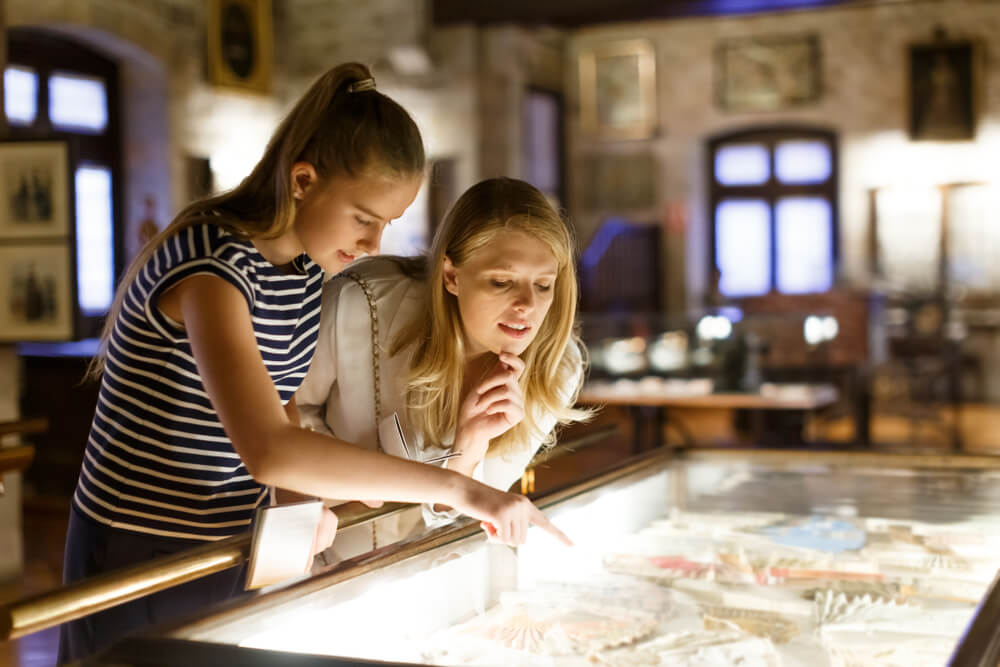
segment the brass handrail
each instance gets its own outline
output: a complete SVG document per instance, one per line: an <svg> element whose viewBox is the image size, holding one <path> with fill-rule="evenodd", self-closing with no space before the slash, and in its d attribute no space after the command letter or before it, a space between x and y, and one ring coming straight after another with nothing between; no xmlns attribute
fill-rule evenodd
<svg viewBox="0 0 1000 667"><path fill-rule="evenodd" d="M200 577L238 565L248 558L250 546L250 532L196 547L189 550L100 575L51 591L13 602L0 608L0 638L10 640L91 614Z"/></svg>
<svg viewBox="0 0 1000 667"><path fill-rule="evenodd" d="M887 466L913 468L991 470L1000 469L1000 457L988 455L952 454L913 454L873 451L722 448L686 449L678 458L688 462L754 463L775 467L796 466L805 464L856 467L883 467Z"/></svg>
<svg viewBox="0 0 1000 667"><path fill-rule="evenodd" d="M30 466L35 454L35 448L30 445L17 445L19 446L0 448L0 475L10 472L24 470Z"/></svg>
<svg viewBox="0 0 1000 667"><path fill-rule="evenodd" d="M47 432L49 426L48 418L42 417L37 417L20 420L0 422L0 436L19 434L35 434Z"/></svg>
<svg viewBox="0 0 1000 667"><path fill-rule="evenodd" d="M248 532L192 548L188 550L103 574L60 588L0 606L0 640L10 640L69 621L178 585L242 564L249 558L252 535ZM387 503L375 509L358 502L350 502L336 507L339 531L392 515L414 506L407 503ZM560 453L567 453L575 447L590 446L596 438L606 438L613 430L604 428L599 432L565 443ZM551 455L542 460L551 460Z"/></svg>
<svg viewBox="0 0 1000 667"><path fill-rule="evenodd" d="M176 586L241 564L248 559L251 545L251 534L248 532L198 546L188 550L99 575L64 587L25 598L0 607L0 639L8 641ZM387 503L382 508L374 509L359 503L349 503L338 507L338 531L398 512L410 505L400 503Z"/></svg>

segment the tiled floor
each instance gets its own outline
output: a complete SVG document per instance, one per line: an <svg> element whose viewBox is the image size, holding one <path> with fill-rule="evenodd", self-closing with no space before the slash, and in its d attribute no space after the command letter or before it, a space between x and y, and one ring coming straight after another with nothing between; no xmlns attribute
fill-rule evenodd
<svg viewBox="0 0 1000 667"><path fill-rule="evenodd" d="M57 587L61 579L62 554L68 511L68 501L50 500L26 502L23 524L25 528L25 573L19 580L0 585L0 604L15 599ZM632 446L626 413L607 410L598 420L603 423L620 422L622 426L619 436L613 442L559 458L539 468L536 474L536 492L561 486L583 471L602 467L627 455ZM968 406L963 410L961 431L968 453L1000 453L1000 406ZM50 667L55 664L57 632L53 629L0 645L0 667ZM910 420L881 416L874 421L873 432L879 442L911 442L915 436L924 448L945 451L947 443L938 430L922 424L913 429ZM687 427L700 439L731 441L739 436L729 426L730 420L723 415L699 411L681 415ZM826 440L848 442L852 436L852 427L847 419L826 419L811 430Z"/></svg>

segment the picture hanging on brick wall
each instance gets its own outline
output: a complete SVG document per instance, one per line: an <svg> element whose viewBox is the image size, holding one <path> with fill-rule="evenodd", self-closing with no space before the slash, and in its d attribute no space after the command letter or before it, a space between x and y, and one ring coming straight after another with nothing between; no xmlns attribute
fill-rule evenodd
<svg viewBox="0 0 1000 667"><path fill-rule="evenodd" d="M648 40L632 39L605 43L582 49L579 56L581 126L584 132L593 136L610 139L643 139L652 136L656 128L656 94L655 49Z"/></svg>
<svg viewBox="0 0 1000 667"><path fill-rule="evenodd" d="M0 246L0 341L58 341L71 339L73 335L73 315L71 259L68 242L52 243L24 243Z"/></svg>
<svg viewBox="0 0 1000 667"><path fill-rule="evenodd" d="M12 141L0 143L0 196L4 197L0 210L0 240L66 238L69 233L69 200L67 146L63 141Z"/></svg>
<svg viewBox="0 0 1000 667"><path fill-rule="evenodd" d="M821 95L820 51L818 38L814 35L794 35L790 36L758 36L723 41L716 49L716 99L718 107L729 112L772 111L817 102Z"/></svg>
<svg viewBox="0 0 1000 667"><path fill-rule="evenodd" d="M930 44L915 45L910 48L909 61L909 88L910 94L909 117L910 137L915 140L970 140L974 138L976 116L975 101L975 50L972 41L952 42L940 40Z"/></svg>
<svg viewBox="0 0 1000 667"><path fill-rule="evenodd" d="M270 0L210 0L206 3L207 59L209 81L216 86L264 94L270 92L273 45L271 4Z"/></svg>

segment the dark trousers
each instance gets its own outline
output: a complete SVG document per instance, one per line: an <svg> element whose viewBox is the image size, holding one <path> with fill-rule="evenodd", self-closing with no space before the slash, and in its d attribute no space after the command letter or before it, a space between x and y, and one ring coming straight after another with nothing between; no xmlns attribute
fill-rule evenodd
<svg viewBox="0 0 1000 667"><path fill-rule="evenodd" d="M58 663L79 660L107 648L126 636L154 625L171 621L234 596L243 590L245 565L223 571L134 600L62 625L60 629ZM66 542L63 581L64 585L99 574L181 551L203 543L128 532L110 527L87 518L73 508L70 513Z"/></svg>

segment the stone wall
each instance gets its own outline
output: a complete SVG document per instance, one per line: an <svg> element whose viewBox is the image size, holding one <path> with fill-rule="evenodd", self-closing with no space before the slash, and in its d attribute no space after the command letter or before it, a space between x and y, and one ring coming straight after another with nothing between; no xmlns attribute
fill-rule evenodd
<svg viewBox="0 0 1000 667"><path fill-rule="evenodd" d="M650 141L604 142L585 137L573 112L569 117L571 168L576 174L589 155L652 152L659 162L657 201L647 209L624 212L636 220L663 221L668 208L687 210L687 230L667 224L667 294L671 310L701 304L707 282L708 228L710 220L706 199L705 141L713 135L749 126L799 122L829 127L840 133L840 223L841 277L845 283L866 284L867 278L868 189L879 186L928 184L968 180L995 180L1000 160L1000 58L993 39L1000 27L1000 4L992 0L943 0L939 2L879 2L755 16L674 20L583 29L572 34L567 51L567 87L575 105L578 99L577 59L582 49L614 39L644 37L656 46L659 135ZM785 111L736 114L723 112L714 104L714 49L724 39L760 35L792 35L810 33L820 37L822 97L815 105ZM907 137L907 48L910 43L931 41L936 27L942 27L950 38L973 38L984 47L977 141L956 143L912 142ZM602 216L585 208L582 181L572 181L570 202L583 242L589 238Z"/></svg>
<svg viewBox="0 0 1000 667"><path fill-rule="evenodd" d="M21 473L9 473L1 479L6 488L5 494L0 497L0 582L15 577L23 569L23 551L21 501ZM15 346L7 344L0 344L0 421L11 421L19 418L19 394L21 375L20 361L17 355ZM6 27L4 17L0 13L0 66L5 65L7 49L6 38ZM0 136L6 136L7 127L5 114L0 114ZM16 438L7 438L0 446L16 444ZM0 90L0 101L4 95Z"/></svg>

